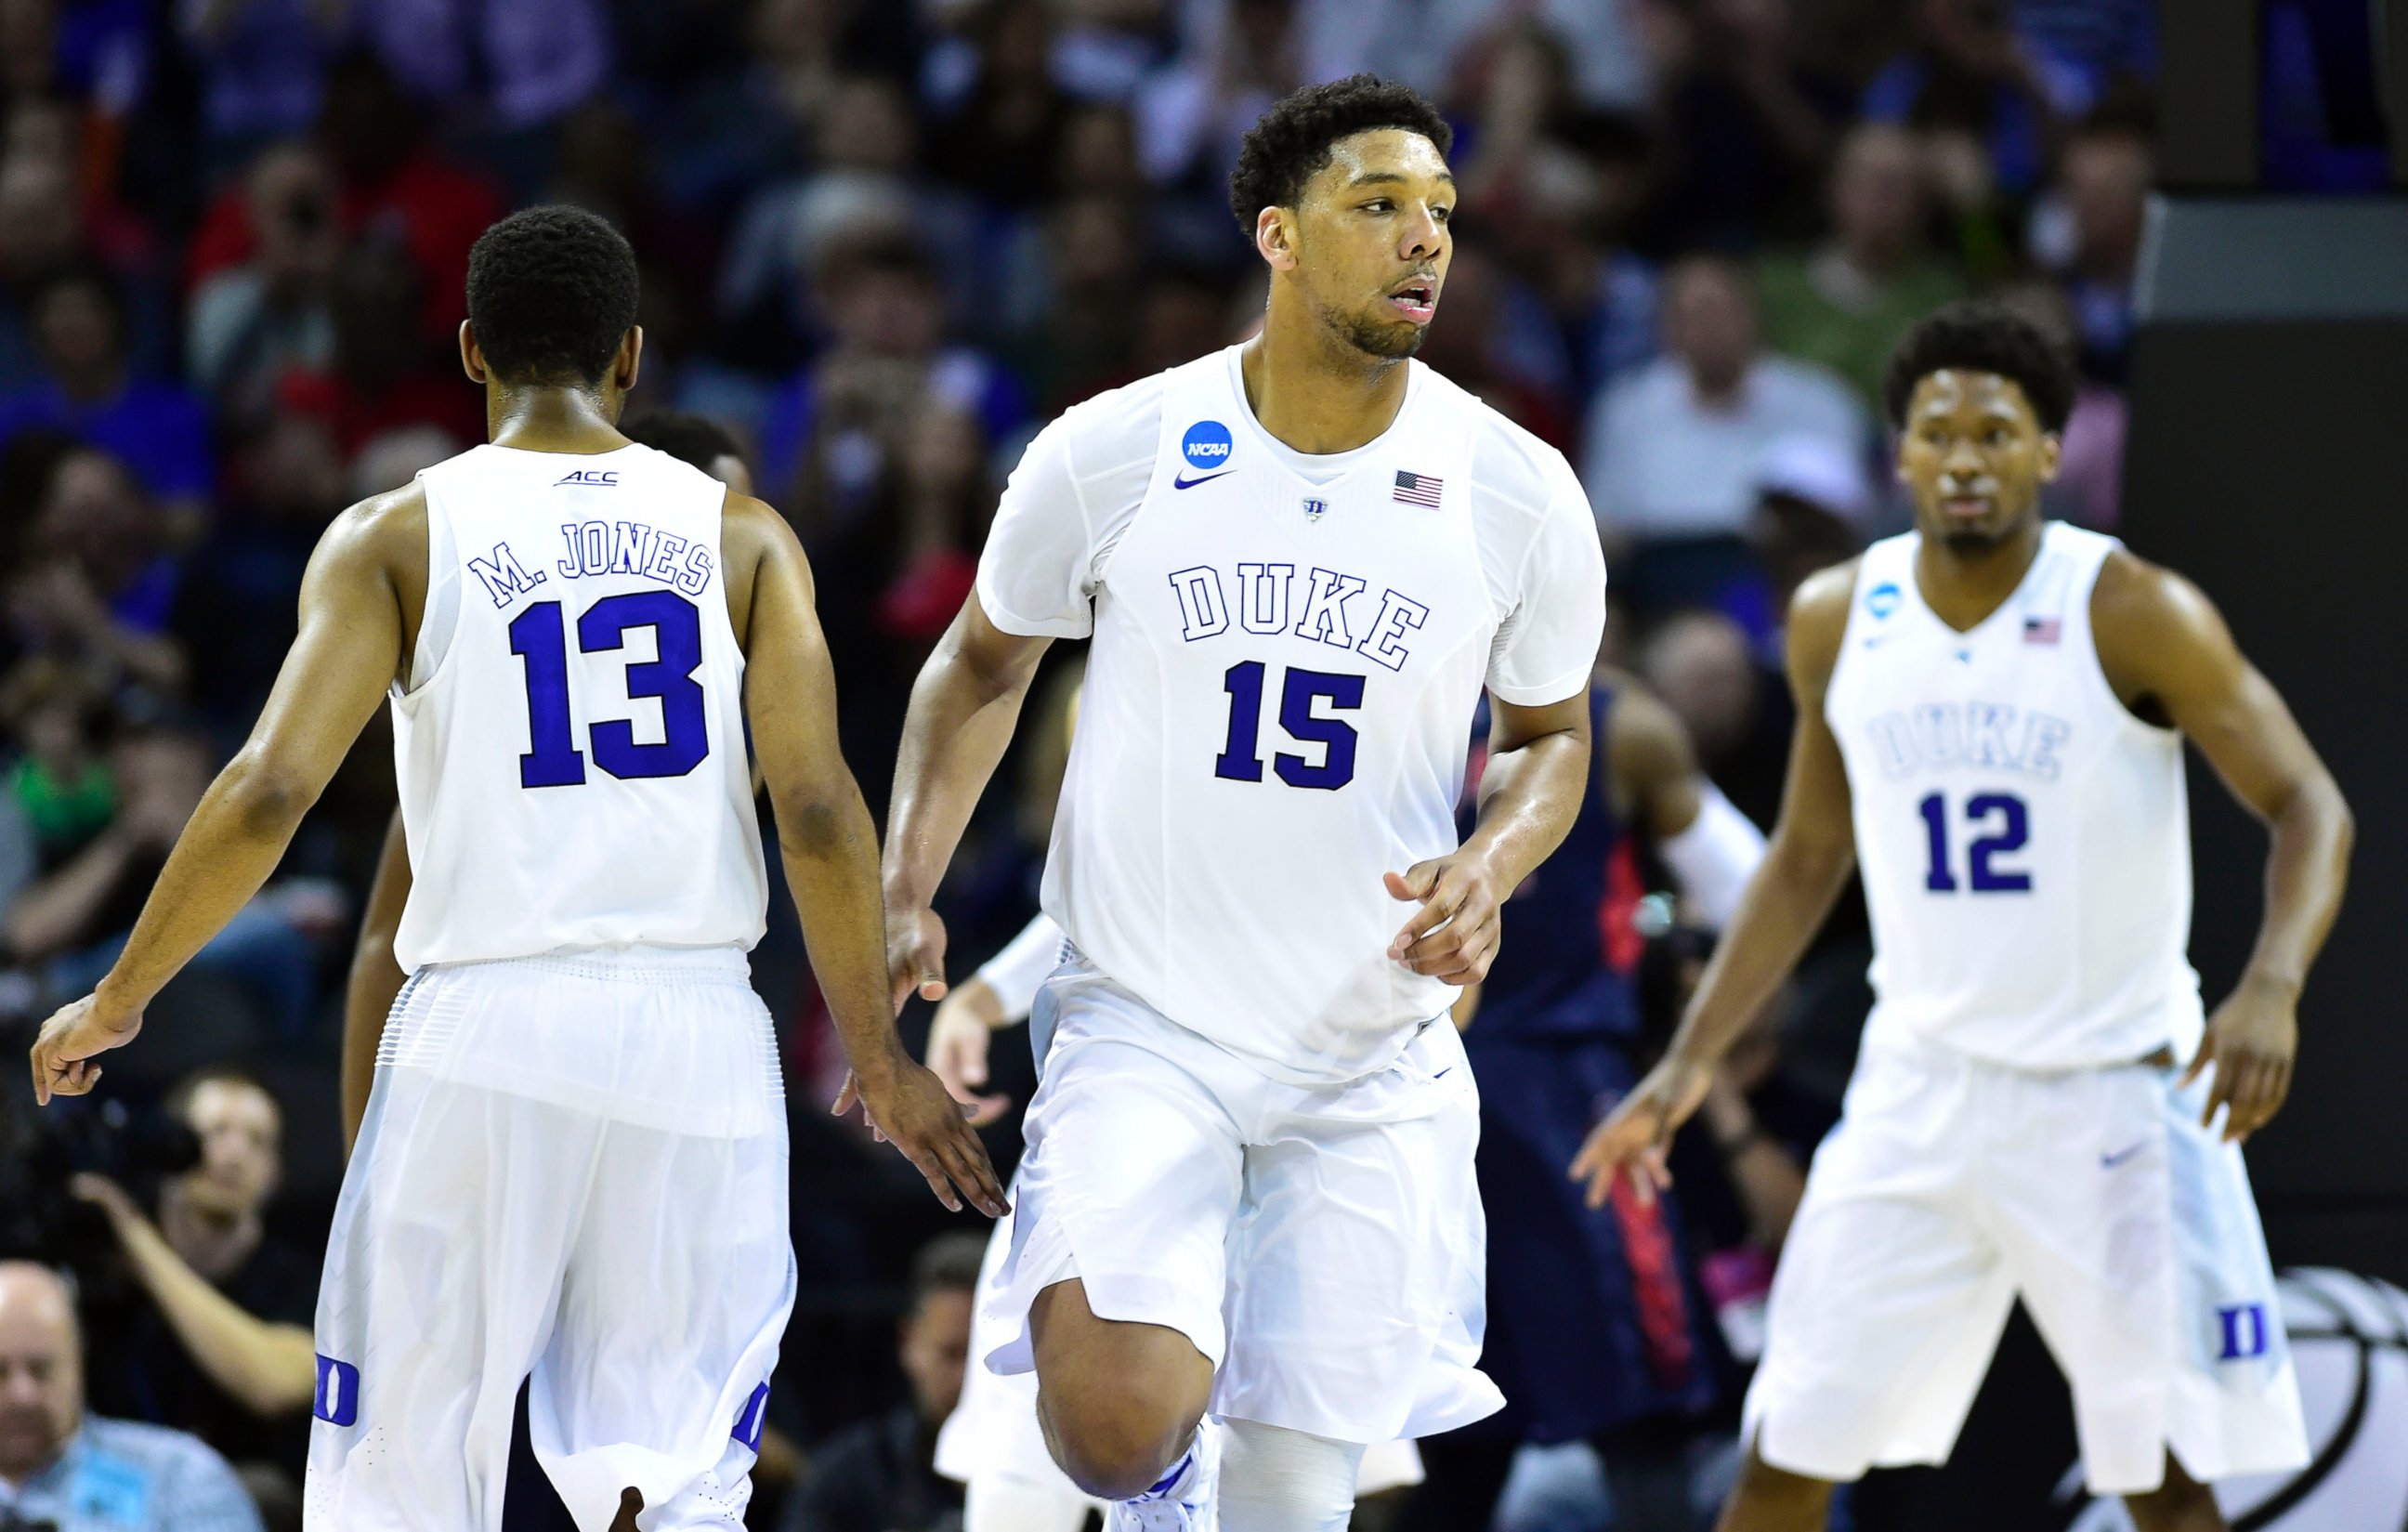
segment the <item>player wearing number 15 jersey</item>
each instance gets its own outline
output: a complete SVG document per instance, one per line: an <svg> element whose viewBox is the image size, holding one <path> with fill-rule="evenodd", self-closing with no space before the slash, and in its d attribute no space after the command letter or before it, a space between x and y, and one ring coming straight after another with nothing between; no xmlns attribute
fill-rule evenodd
<svg viewBox="0 0 2408 1532"><path fill-rule="evenodd" d="M192 817L112 973L44 1025L33 1057L40 1095L89 1090L99 1052L132 1040L148 999L252 895L371 712L390 696L412 884L394 952L410 977L394 1009L336 1215L317 1317L318 1381L305 1508L312 1532L499 1532L514 1396L528 1380L531 1445L583 1532L738 1525L793 1288L782 1094L767 1015L747 982L746 951L763 932L766 886L745 745L758 752L809 943L869 1112L951 1205L958 1191L999 1212L994 1175L940 1082L901 1054L885 996L872 825L835 745L833 694L801 551L776 512L614 429L641 357L633 251L601 219L568 208L531 208L489 228L472 251L462 359L485 392L494 439L337 519L305 577L298 637L251 737Z"/></svg>
<svg viewBox="0 0 2408 1532"><path fill-rule="evenodd" d="M1800 714L1781 823L1666 1059L1590 1138L1574 1167L1600 1196L1618 1172L1661 1185L1664 1139L1703 1099L1714 1064L1799 955L1843 883L1854 851L1873 923L1875 1004L1842 1124L1817 1153L1773 1288L1767 1352L1746 1402L1747 1462L1722 1532L1797 1532L1823 1526L1830 1485L1877 1465L1940 1462L1948 1455L2014 1300L2021 1297L2069 1379L2089 1487L2124 1497L2141 1532L2214 1532L2224 1525L2205 1481L2306 1463L2300 1404L2238 1142L2273 1116L2289 1084L2297 994L2342 898L2351 821L2337 788L2284 705L2197 589L2100 536L2040 520L2039 499L2074 391L2071 363L2027 320L1999 305L1943 308L1902 342L1886 391L1917 527L1803 586L1790 615L1789 666ZM2187 737L2272 832L2263 927L2239 986L2209 1017L2186 955L2192 895L2182 743Z"/></svg>
<svg viewBox="0 0 2408 1532"><path fill-rule="evenodd" d="M1495 953L1498 904L1565 835L1586 785L1588 676L1603 625L1603 567L1591 512L1562 457L1411 358L1440 296L1454 202L1444 120L1409 89L1361 77L1290 95L1250 132L1232 185L1233 210L1271 276L1261 337L1073 408L1030 446L999 507L973 598L919 680L906 730L886 852L891 961L899 988L941 991L941 932L927 904L1001 747L1035 660L1051 638L1093 639L1042 898L1074 952L1039 996L1031 1024L1044 1038L1011 1247L986 1296L1006 1341L991 1364L1038 1374L1041 1419L1058 1464L1124 1525L1206 1526L1222 1439L1206 1413L1228 1422L1218 1524L1228 1532L1344 1527L1363 1445L1466 1424L1499 1402L1479 1371L1483 1232L1472 1169L1477 1098L1446 1009ZM1496 710L1476 824L1459 845L1453 811L1484 687Z"/></svg>

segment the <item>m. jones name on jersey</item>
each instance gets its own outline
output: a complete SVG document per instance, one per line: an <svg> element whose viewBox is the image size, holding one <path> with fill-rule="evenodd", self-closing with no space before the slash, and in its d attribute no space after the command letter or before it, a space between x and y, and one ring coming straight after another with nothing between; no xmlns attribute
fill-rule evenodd
<svg viewBox="0 0 2408 1532"><path fill-rule="evenodd" d="M708 588L714 562L710 548L637 521L587 521L560 526L566 554L555 566L563 577L629 574L658 580L696 597ZM466 566L480 581L498 609L547 581L544 568L527 569L507 542L497 543L488 556L468 558Z"/></svg>

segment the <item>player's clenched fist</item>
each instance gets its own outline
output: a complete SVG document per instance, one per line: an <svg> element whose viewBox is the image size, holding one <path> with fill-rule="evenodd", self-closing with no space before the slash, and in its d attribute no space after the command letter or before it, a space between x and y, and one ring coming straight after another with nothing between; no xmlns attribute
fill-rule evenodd
<svg viewBox="0 0 2408 1532"><path fill-rule="evenodd" d="M1671 1135L1702 1104L1713 1080L1713 1069L1669 1056L1649 1072L1590 1134L1568 1172L1570 1180L1587 1181L1587 1204L1593 1209L1602 1207L1611 1195L1616 1175L1627 1176L1634 1194L1643 1205L1670 1185L1668 1159Z"/></svg>
<svg viewBox="0 0 2408 1532"><path fill-rule="evenodd" d="M1393 939L1387 955L1414 972L1456 984L1470 984L1484 978L1499 946L1500 907L1505 894L1484 858L1473 852L1460 852L1418 864L1402 874L1389 872L1383 876L1389 895L1401 901L1419 901L1422 907Z"/></svg>
<svg viewBox="0 0 2408 1532"><path fill-rule="evenodd" d="M33 1079L37 1103L47 1105L53 1095L80 1095L90 1091L101 1077L101 1067L93 1061L96 1054L129 1043L140 1030L140 1012L112 1012L102 1008L97 995L86 996L60 1009L43 1024L31 1053Z"/></svg>

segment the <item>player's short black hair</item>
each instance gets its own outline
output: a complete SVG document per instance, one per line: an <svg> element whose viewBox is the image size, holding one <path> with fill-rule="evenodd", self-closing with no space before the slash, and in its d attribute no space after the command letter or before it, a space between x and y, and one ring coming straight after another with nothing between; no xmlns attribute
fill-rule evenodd
<svg viewBox="0 0 2408 1532"><path fill-rule="evenodd" d="M2078 384L2078 373L2071 351L2036 322L2011 306L1993 299L1970 299L1945 304L1915 325L1894 351L1885 379L1885 401L1891 425L1903 430L1913 392L1922 379L1941 370L1971 370L1994 373L2017 382L2045 432L2061 432L2070 414Z"/></svg>
<svg viewBox="0 0 2408 1532"><path fill-rule="evenodd" d="M1330 162L1332 146L1348 136L1382 129L1400 129L1427 136L1444 156L1452 147L1452 129L1440 110L1410 86L1366 73L1295 91L1273 105L1245 136L1229 183L1231 211L1249 240L1253 238L1259 212L1266 207L1295 207L1306 181Z"/></svg>
<svg viewBox="0 0 2408 1532"><path fill-rule="evenodd" d="M916 1315L930 1294L945 1291L973 1291L977 1288L986 1245L985 1238L964 1230L937 1236L919 1251L911 1262L909 1279L909 1314Z"/></svg>
<svg viewBox="0 0 2408 1532"><path fill-rule="evenodd" d="M636 258L625 238L603 218L580 208L552 204L518 211L491 225L471 247L466 293L468 316L488 365L505 383L592 385L603 379L624 335L636 323L638 282Z"/></svg>
<svg viewBox="0 0 2408 1532"><path fill-rule="evenodd" d="M734 435L724 426L709 417L694 412L654 409L620 423L621 433L631 440L664 452L709 474L717 459L729 456L743 461L743 451Z"/></svg>

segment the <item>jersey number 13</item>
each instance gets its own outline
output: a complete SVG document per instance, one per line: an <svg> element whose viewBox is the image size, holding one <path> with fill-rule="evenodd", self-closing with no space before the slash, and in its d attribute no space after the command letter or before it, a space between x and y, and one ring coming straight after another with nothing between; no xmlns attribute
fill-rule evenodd
<svg viewBox="0 0 2408 1532"><path fill-rule="evenodd" d="M594 764L621 780L685 776L709 756L709 734L703 687L693 678L702 663L700 617L692 602L670 591L653 590L609 595L595 602L578 620L575 632L581 653L621 651L628 629L652 629L657 658L626 666L628 698L658 698L665 736L659 743L637 744L631 720L593 721L587 731ZM511 651L524 662L531 749L520 757L521 783L525 788L582 784L586 779L585 754L575 747L569 706L566 624L560 601L534 603L509 625Z"/></svg>

